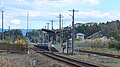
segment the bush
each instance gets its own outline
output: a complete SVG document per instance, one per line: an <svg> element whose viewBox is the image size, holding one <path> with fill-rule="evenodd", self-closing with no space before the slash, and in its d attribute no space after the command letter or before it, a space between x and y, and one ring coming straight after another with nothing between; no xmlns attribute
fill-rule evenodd
<svg viewBox="0 0 120 67"><path fill-rule="evenodd" d="M80 39L73 39L76 41L80 41Z"/></svg>
<svg viewBox="0 0 120 67"><path fill-rule="evenodd" d="M88 40L80 41L80 45L77 46L80 47L91 47L92 49L96 48L94 49L101 48L103 49L104 48L111 48L117 50L119 53L120 47L120 41L118 41L114 39L104 40L99 39L95 39L93 40Z"/></svg>
<svg viewBox="0 0 120 67"><path fill-rule="evenodd" d="M117 50L118 52L120 49L120 41L118 41L114 39L113 39L109 41L109 48L113 48Z"/></svg>
<svg viewBox="0 0 120 67"><path fill-rule="evenodd" d="M109 48L115 48L117 45L118 41L114 40L110 40L109 43Z"/></svg>
<svg viewBox="0 0 120 67"><path fill-rule="evenodd" d="M4 41L6 40L2 41L0 39L0 44L12 44L8 41Z"/></svg>
<svg viewBox="0 0 120 67"><path fill-rule="evenodd" d="M80 45L83 46L87 46L93 48L101 48L108 47L108 44L109 40L103 40L99 39L95 39L93 40L85 40L80 42Z"/></svg>
<svg viewBox="0 0 120 67"><path fill-rule="evenodd" d="M120 41L118 41L115 46L116 49L119 50L120 50Z"/></svg>

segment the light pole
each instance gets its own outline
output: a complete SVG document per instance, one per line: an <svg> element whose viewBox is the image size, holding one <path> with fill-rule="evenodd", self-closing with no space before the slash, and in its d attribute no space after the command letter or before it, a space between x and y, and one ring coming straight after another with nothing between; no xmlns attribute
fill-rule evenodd
<svg viewBox="0 0 120 67"><path fill-rule="evenodd" d="M47 23L47 29L49 29L49 24L51 23Z"/></svg>
<svg viewBox="0 0 120 67"><path fill-rule="evenodd" d="M78 10L73 10L75 9L71 10L68 10L73 12L72 19L72 54L74 54L74 12L78 12Z"/></svg>
<svg viewBox="0 0 120 67"><path fill-rule="evenodd" d="M61 22L63 17L60 13L58 19L59 17L59 25L60 37L59 36L60 41L60 45L62 45L61 40Z"/></svg>
<svg viewBox="0 0 120 67"><path fill-rule="evenodd" d="M51 20L51 28L53 31L53 24L54 20Z"/></svg>
<svg viewBox="0 0 120 67"><path fill-rule="evenodd" d="M3 30L4 24L4 11L1 9L5 9L4 8L3 6L0 10L2 10L1 13L2 11L2 33L1 40L4 40L4 28Z"/></svg>
<svg viewBox="0 0 120 67"><path fill-rule="evenodd" d="M2 40L4 40L4 15L3 12L5 11L2 11Z"/></svg>
<svg viewBox="0 0 120 67"><path fill-rule="evenodd" d="M9 37L11 41L11 38L10 33L11 35L10 30L10 25L8 29L9 29Z"/></svg>
<svg viewBox="0 0 120 67"><path fill-rule="evenodd" d="M27 18L27 31L26 35L27 39L26 51L27 52L29 52L28 49L29 48L28 41L29 40L28 35L28 29L29 17L29 11L27 14L26 20Z"/></svg>
<svg viewBox="0 0 120 67"><path fill-rule="evenodd" d="M12 33L13 39L13 44L15 40L14 33L14 28Z"/></svg>
<svg viewBox="0 0 120 67"><path fill-rule="evenodd" d="M61 30L62 34L62 39L64 39L63 36L64 38L63 33L63 29L64 31L63 26L63 18L62 21L62 32Z"/></svg>
<svg viewBox="0 0 120 67"><path fill-rule="evenodd" d="M51 40L52 44L54 43L54 34L53 32ZM54 20L51 20L51 28L53 31L53 24Z"/></svg>
<svg viewBox="0 0 120 67"><path fill-rule="evenodd" d="M46 26L44 26L45 28L46 30Z"/></svg>
<svg viewBox="0 0 120 67"><path fill-rule="evenodd" d="M48 44L50 40L49 36L50 38L49 32L48 35ZM49 24L51 23L47 23L47 29L49 29Z"/></svg>

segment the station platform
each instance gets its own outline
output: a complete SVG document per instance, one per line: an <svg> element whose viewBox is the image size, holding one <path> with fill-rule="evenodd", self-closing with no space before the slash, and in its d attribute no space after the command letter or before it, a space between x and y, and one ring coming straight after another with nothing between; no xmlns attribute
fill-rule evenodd
<svg viewBox="0 0 120 67"><path fill-rule="evenodd" d="M62 53L63 52L62 49L61 44L54 44L54 47L58 52ZM68 52L69 53L71 53L71 45L69 45ZM64 53L67 53L67 47L64 49ZM67 46L67 44L68 43L63 43L63 45Z"/></svg>

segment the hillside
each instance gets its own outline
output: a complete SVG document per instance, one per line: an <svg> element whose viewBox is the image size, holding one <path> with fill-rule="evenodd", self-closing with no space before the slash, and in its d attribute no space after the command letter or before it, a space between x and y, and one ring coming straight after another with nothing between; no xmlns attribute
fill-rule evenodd
<svg viewBox="0 0 120 67"><path fill-rule="evenodd" d="M25 36L26 35L27 29L20 29L22 32L23 36ZM28 31L32 31L34 29L28 29ZM0 27L0 32L2 32L2 29ZM8 29L4 29L4 31L8 31Z"/></svg>

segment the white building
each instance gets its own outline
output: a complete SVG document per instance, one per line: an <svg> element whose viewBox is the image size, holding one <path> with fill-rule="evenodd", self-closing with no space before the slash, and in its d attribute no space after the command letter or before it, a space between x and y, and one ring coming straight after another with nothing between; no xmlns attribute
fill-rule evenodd
<svg viewBox="0 0 120 67"><path fill-rule="evenodd" d="M83 23L78 23L74 24L74 27L76 28L83 25Z"/></svg>
<svg viewBox="0 0 120 67"><path fill-rule="evenodd" d="M85 34L81 33L77 33L76 36L76 38L80 40L84 40L84 38Z"/></svg>
<svg viewBox="0 0 120 67"><path fill-rule="evenodd" d="M106 36L104 36L99 39L103 40L107 40L110 39Z"/></svg>

